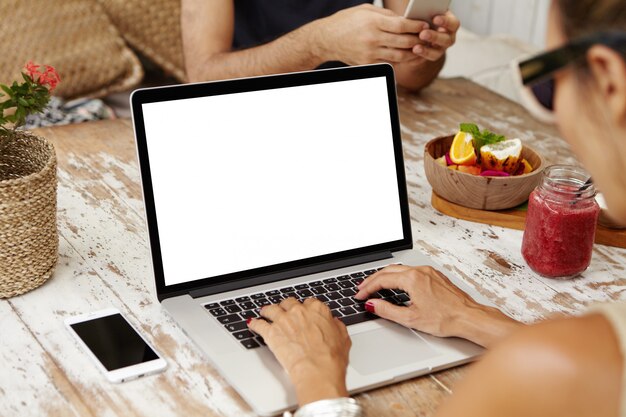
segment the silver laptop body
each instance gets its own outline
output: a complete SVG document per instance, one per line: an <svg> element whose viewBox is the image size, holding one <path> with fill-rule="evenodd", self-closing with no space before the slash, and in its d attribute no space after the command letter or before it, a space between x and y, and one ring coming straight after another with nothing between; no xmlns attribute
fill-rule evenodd
<svg viewBox="0 0 626 417"><path fill-rule="evenodd" d="M393 70L388 64L346 68L140 90L134 92L131 99L157 295L165 309L204 352L213 365L259 415L272 416L297 406L296 395L287 377L267 347L244 327L248 306L279 300L282 295L317 296L309 291L322 291L327 300L350 292L349 283L392 263L439 266L413 248ZM442 339L413 331L382 319L369 318L347 326L353 342L347 378L348 389L352 394L468 362L482 353L481 347L457 338ZM346 323L363 314L354 307L337 309ZM490 304L452 275L451 280L481 303ZM399 291L389 299L401 301Z"/></svg>

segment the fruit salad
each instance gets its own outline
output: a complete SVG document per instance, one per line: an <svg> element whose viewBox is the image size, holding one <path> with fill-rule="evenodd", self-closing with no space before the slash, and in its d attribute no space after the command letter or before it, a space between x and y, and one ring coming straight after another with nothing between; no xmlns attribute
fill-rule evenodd
<svg viewBox="0 0 626 417"><path fill-rule="evenodd" d="M441 165L450 169L474 175L498 177L506 177L526 174L533 171L532 165L525 159L521 157L523 146L520 139L507 139L503 136L491 132L487 130L480 131L477 125L463 122L453 141L449 151L436 161Z"/></svg>

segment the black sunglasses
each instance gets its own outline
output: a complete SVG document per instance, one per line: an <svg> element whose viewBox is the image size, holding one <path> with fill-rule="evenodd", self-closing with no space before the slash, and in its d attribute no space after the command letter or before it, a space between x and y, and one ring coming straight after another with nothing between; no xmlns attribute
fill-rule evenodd
<svg viewBox="0 0 626 417"><path fill-rule="evenodd" d="M576 39L559 48L541 54L529 59L519 62L519 69L521 76L522 84L530 89L535 99L545 110L552 111L553 109L555 84L554 73L570 65L581 62L590 48L594 45L601 44L609 47L626 56L626 32L618 31L597 32L591 35Z"/></svg>

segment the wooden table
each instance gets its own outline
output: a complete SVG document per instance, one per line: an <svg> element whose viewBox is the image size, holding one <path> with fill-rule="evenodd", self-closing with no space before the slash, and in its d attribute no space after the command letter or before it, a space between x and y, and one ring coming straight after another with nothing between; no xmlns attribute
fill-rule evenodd
<svg viewBox="0 0 626 417"><path fill-rule="evenodd" d="M52 280L31 293L0 302L0 415L5 416L230 416L253 416L252 411L207 362L202 353L159 306L154 293L131 121L118 120L38 130L55 144L59 161L59 206L60 260ZM433 137L454 132L460 122L471 121L506 135L520 137L553 162L575 163L569 149L552 128L533 121L519 106L468 81L467 79L440 80L419 96L402 92L399 99L415 246L436 259L448 272L457 274L516 319L531 322L555 312L576 313L595 301L626 299L626 250L602 246L595 247L592 265L583 277L570 281L557 281L540 278L528 269L520 253L522 232L456 220L437 213L430 205L431 190L423 174L423 144ZM108 383L70 337L62 322L65 317L110 306L119 307L147 336L170 363L166 373L118 385ZM366 393L358 396L369 416L430 416L453 389L455 382L465 374L465 368L457 368Z"/></svg>

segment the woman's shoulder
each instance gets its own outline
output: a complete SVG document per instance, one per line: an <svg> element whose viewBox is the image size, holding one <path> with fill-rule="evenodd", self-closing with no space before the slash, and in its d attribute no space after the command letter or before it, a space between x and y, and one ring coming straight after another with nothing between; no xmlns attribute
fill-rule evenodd
<svg viewBox="0 0 626 417"><path fill-rule="evenodd" d="M557 318L524 328L496 347L492 353L496 361L502 364L513 364L513 378L523 379L522 385L531 399L553 404L555 410L568 411L565 415L578 415L613 416L618 415L621 403L626 393L626 387L622 387L624 360L620 347L622 342L611 321L603 312L591 311L588 315L571 318ZM626 303L609 307L611 311L622 310L621 320L626 320Z"/></svg>
<svg viewBox="0 0 626 417"><path fill-rule="evenodd" d="M455 394L438 415L444 417L462 415L467 417L518 416L550 417L563 416L573 417L578 416L613 417L619 415L620 403L623 393L622 383L623 361L617 337L610 323L602 314L594 314L573 318L558 318L522 328L490 350L481 361L477 363L455 390Z"/></svg>

